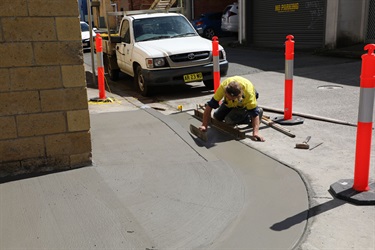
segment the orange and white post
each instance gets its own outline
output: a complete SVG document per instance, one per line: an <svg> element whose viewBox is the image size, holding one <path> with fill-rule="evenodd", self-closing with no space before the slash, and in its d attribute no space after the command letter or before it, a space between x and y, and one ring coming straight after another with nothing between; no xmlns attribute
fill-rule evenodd
<svg viewBox="0 0 375 250"><path fill-rule="evenodd" d="M360 82L360 95L358 121L356 143L355 165L353 189L361 192L369 190L369 174L370 164L371 142L372 138L373 116L375 81L375 56L374 52L375 48L375 44L367 44L364 49L369 53L362 55L362 64Z"/></svg>
<svg viewBox="0 0 375 250"><path fill-rule="evenodd" d="M280 117L274 117L272 120L275 122L285 125L293 125L302 124L304 121L304 119L300 117L292 117L293 91L293 84L294 62L294 49L295 43L293 35L287 35L285 43L285 73L284 96L284 116Z"/></svg>
<svg viewBox="0 0 375 250"><path fill-rule="evenodd" d="M212 38L212 49L213 63L213 67L214 87L214 91L215 93L220 84L220 74L219 55L219 43L217 35Z"/></svg>
<svg viewBox="0 0 375 250"><path fill-rule="evenodd" d="M95 41L96 45L97 63L98 80L99 98L103 100L106 99L106 95L104 81L104 71L103 54L102 39L99 33L98 34L97 32Z"/></svg>
<svg viewBox="0 0 375 250"><path fill-rule="evenodd" d="M375 205L375 182L371 182L369 177L370 163L371 144L373 121L373 109L375 93L375 56L374 52L375 48L375 44L367 44L364 49L369 51L367 54L362 55L362 64L360 80L360 94L358 118L356 144L354 179L341 179L330 186L330 192L338 198L345 200L358 205Z"/></svg>
<svg viewBox="0 0 375 250"><path fill-rule="evenodd" d="M293 80L294 58L294 44L295 44L293 35L289 35L286 37L287 41L285 43L285 79L284 100L284 120L288 120L292 119L292 110L293 88Z"/></svg>

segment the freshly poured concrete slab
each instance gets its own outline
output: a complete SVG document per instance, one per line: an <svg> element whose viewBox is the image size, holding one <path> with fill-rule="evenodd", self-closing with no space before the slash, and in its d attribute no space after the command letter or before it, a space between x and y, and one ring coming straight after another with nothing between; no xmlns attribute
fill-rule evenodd
<svg viewBox="0 0 375 250"><path fill-rule="evenodd" d="M236 219L244 203L244 185L231 167L208 152L207 149L192 146L185 142L192 139L187 132L179 124L158 119L167 117L156 111L152 116L145 109L140 111L92 116L96 125L92 130L101 136L94 138L102 146L94 148L94 158L96 166L107 166L98 168L101 175L105 177L111 189L118 190L117 195L124 205L136 219L153 243L157 249L194 249L211 245L222 233L229 224Z"/></svg>
<svg viewBox="0 0 375 250"><path fill-rule="evenodd" d="M306 225L307 211L307 197L304 185L296 172L237 141L230 140L221 134L212 131L218 140L208 146L198 144L185 128L192 121L190 115L165 116L149 108L132 111L91 114L91 131L93 147L93 166L0 184L0 249L16 248L21 249L175 249L273 249L291 249L302 236Z"/></svg>
<svg viewBox="0 0 375 250"><path fill-rule="evenodd" d="M108 187L105 179L100 175L95 167L88 167L79 169L10 182L0 184L0 249L144 249L152 245L141 227L126 207L121 202L114 191Z"/></svg>
<svg viewBox="0 0 375 250"><path fill-rule="evenodd" d="M307 224L308 212L308 199L306 187L300 175L294 170L251 148L247 145L233 139L233 137L214 128L210 128L207 133L208 138L207 142L197 139L196 143L207 148L220 159L226 161L234 170L244 184L245 188L244 195L245 202L241 212L233 223L227 227L224 233L214 244L213 248L220 249L292 249L299 241L303 235ZM190 115L186 113L178 113L170 116L187 129L190 123L199 126L200 122Z"/></svg>

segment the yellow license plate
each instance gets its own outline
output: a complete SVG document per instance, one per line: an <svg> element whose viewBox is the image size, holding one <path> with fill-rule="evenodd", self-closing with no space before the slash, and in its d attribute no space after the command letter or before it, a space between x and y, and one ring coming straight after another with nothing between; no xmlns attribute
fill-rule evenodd
<svg viewBox="0 0 375 250"><path fill-rule="evenodd" d="M201 72L198 73L190 74L189 74L182 76L184 77L184 81L187 82L197 81L201 81L203 80L203 76Z"/></svg>

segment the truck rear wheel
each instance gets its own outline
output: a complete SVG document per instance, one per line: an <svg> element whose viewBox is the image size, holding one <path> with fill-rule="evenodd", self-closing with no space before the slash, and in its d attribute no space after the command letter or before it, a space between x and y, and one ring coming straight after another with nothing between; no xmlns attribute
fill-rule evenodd
<svg viewBox="0 0 375 250"><path fill-rule="evenodd" d="M117 81L119 78L119 70L109 70L108 73L110 79L114 81Z"/></svg>
<svg viewBox="0 0 375 250"><path fill-rule="evenodd" d="M144 79L142 72L142 70L141 66L138 65L135 70L134 80L134 84L136 88L141 94L143 96L147 96L151 95L151 89L147 84Z"/></svg>
<svg viewBox="0 0 375 250"><path fill-rule="evenodd" d="M111 66L111 58L107 57L109 56L104 56L103 61L104 59L104 67L105 73L107 73L112 81L114 81L118 80L119 76L119 69L113 69Z"/></svg>

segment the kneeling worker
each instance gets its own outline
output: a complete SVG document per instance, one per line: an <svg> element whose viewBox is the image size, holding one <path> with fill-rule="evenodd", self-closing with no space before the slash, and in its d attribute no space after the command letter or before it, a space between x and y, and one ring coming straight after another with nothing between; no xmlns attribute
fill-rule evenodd
<svg viewBox="0 0 375 250"><path fill-rule="evenodd" d="M211 99L205 106L205 112L204 110L202 125L198 128L202 131L207 131L208 124L210 120L212 108L213 109L219 108L214 113L214 118L220 121L225 121L228 125L245 124L251 124L253 129L252 140L265 141L263 137L259 135L259 127L263 111L257 104L257 98L258 94L250 81L240 76L234 76L228 78L222 82ZM219 103L223 98L221 106Z"/></svg>

